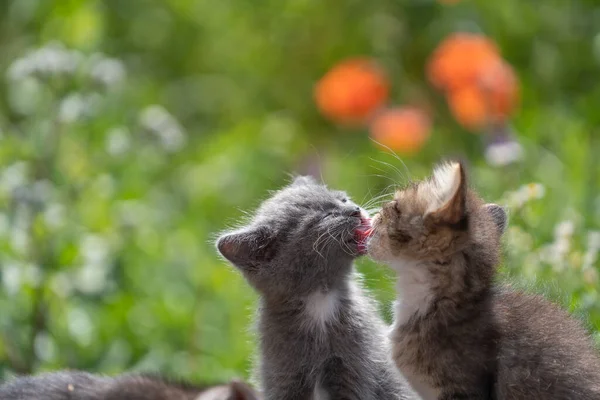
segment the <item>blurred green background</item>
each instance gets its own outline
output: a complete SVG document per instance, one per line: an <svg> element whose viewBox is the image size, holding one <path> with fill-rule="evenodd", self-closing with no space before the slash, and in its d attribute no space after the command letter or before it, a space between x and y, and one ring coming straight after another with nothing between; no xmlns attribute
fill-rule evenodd
<svg viewBox="0 0 600 400"><path fill-rule="evenodd" d="M255 340L249 329L256 297L238 274L216 256L212 241L219 231L235 224L295 172L319 174L331 186L348 191L357 202L364 202L414 178L424 177L442 157L459 156L469 161L472 183L487 199L511 206L511 226L506 235L503 278L552 296L587 321L593 332L600 330L597 259L600 242L599 144L600 102L600 4L594 0L497 1L465 0L451 7L432 0L359 1L349 0L97 0L3 0L0 7L0 377L69 367L113 374L126 370L157 371L199 382L248 376ZM451 118L444 101L426 82L424 64L436 45L452 31L481 32L494 39L521 79L522 105L512 122L525 154L522 162L498 169L486 164L480 136L466 132ZM358 54L378 59L390 74L393 104L426 98L432 103L435 121L431 139L420 153L399 160L372 144L365 129L337 127L324 119L315 108L312 91L317 80L338 61ZM382 314L389 319L393 275L363 258L358 264L382 305Z"/></svg>

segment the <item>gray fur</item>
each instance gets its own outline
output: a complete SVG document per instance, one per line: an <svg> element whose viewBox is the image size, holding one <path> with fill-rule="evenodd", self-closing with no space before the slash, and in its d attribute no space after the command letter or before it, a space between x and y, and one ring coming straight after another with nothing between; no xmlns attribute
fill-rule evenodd
<svg viewBox="0 0 600 400"><path fill-rule="evenodd" d="M505 230L508 225L508 211L503 207L496 204L491 203L484 206L491 217L494 221L500 234L503 234Z"/></svg>
<svg viewBox="0 0 600 400"><path fill-rule="evenodd" d="M201 387L178 382L172 382L156 376L127 374L114 377L102 376L79 371L62 371L58 372L16 378L0 386L0 400L7 400L258 400L259 396L247 385L238 381L234 381L229 384L209 387Z"/></svg>
<svg viewBox="0 0 600 400"><path fill-rule="evenodd" d="M317 392L322 389L330 399L350 400L407 399L407 388L392 362L390 350L382 322L377 316L377 309L365 294L356 277L352 261L359 255L355 230L361 225L360 210L344 193L330 190L310 178L299 177L289 186L279 191L261 205L248 226L222 236L216 243L222 255L239 269L247 280L261 295L258 323L261 356L259 369L264 395L266 400L321 399ZM326 311L313 301L320 298L335 299L330 303L331 313L320 322L313 315Z"/></svg>

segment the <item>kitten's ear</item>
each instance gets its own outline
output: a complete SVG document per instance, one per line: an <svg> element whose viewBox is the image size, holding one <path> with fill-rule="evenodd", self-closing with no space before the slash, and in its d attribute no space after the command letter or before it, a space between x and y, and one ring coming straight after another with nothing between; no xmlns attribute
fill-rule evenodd
<svg viewBox="0 0 600 400"><path fill-rule="evenodd" d="M229 400L258 400L258 396L254 390L247 384L239 380L233 380L230 385L231 389Z"/></svg>
<svg viewBox="0 0 600 400"><path fill-rule="evenodd" d="M310 185L314 185L318 183L312 176L298 176L296 177L295 177L291 184L291 186L299 186Z"/></svg>
<svg viewBox="0 0 600 400"><path fill-rule="evenodd" d="M276 240L272 230L265 226L258 226L260 227L245 228L241 230L226 234L220 237L217 241L216 246L221 255L237 267L244 270L251 269L261 263L270 261L275 256L276 246Z"/></svg>
<svg viewBox="0 0 600 400"><path fill-rule="evenodd" d="M496 204L485 204L484 206L486 210L492 217L498 229L499 234L502 235L504 232L508 224L508 216L507 212L505 208Z"/></svg>
<svg viewBox="0 0 600 400"><path fill-rule="evenodd" d="M461 163L453 162L454 163L445 164L435 169L434 174L430 183L432 185L431 192L432 201L425 216L426 222L436 224L457 224L465 219L466 211L466 207L467 185L465 171Z"/></svg>

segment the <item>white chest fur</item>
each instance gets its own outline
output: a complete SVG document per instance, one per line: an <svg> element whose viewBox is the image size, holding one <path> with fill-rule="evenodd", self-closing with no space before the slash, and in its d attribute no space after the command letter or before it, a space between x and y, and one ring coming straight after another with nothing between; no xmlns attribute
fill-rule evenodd
<svg viewBox="0 0 600 400"><path fill-rule="evenodd" d="M414 314L421 315L427 312L433 298L433 294L431 290L429 273L425 265L420 265L417 261L407 260L404 260L395 262L392 266L398 273L397 289L398 299L395 304L395 317L394 326L403 326Z"/></svg>
<svg viewBox="0 0 600 400"><path fill-rule="evenodd" d="M337 317L340 302L339 295L336 291L322 292L324 291L317 291L308 296L305 301L305 319L304 324L307 328L315 331L322 338L326 336L327 325ZM328 393L318 384L314 387L313 400L330 400Z"/></svg>
<svg viewBox="0 0 600 400"><path fill-rule="evenodd" d="M306 319L305 324L310 328L317 329L324 332L329 322L336 318L339 308L339 294L335 291L324 292L319 291L313 293L306 298L305 305L305 315Z"/></svg>
<svg viewBox="0 0 600 400"><path fill-rule="evenodd" d="M413 260L398 260L391 266L398 272L397 291L397 300L395 304L395 317L391 335L397 328L406 324L410 318L416 315L423 315L428 311L434 296L430 284L431 278L428 271L427 266ZM440 394L439 390L429 385L419 376L415 374L409 368L401 368L401 371L412 387L423 400L437 400Z"/></svg>

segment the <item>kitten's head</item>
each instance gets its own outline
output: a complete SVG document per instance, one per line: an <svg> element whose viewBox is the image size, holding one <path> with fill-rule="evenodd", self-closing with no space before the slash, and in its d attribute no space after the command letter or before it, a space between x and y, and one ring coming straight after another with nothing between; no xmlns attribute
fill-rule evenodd
<svg viewBox="0 0 600 400"><path fill-rule="evenodd" d="M265 295L284 297L295 294L303 294L324 286L332 285L342 276L349 271L353 259L365 252L365 231L370 227L367 214L343 192L331 190L308 177L298 177L290 185L277 192L260 206L249 225L220 237L217 242L218 251L230 262L242 271L247 280L260 292Z"/></svg>
<svg viewBox="0 0 600 400"><path fill-rule="evenodd" d="M460 163L453 162L439 165L430 178L412 185L396 193L393 201L384 205L381 212L373 218L373 232L368 244L368 252L376 260L390 262L400 259L447 262L450 257L472 244L477 244L484 252L488 252L495 262L500 246L500 238L507 224L507 215L503 208L495 204L486 204L472 191L468 189L464 168Z"/></svg>

